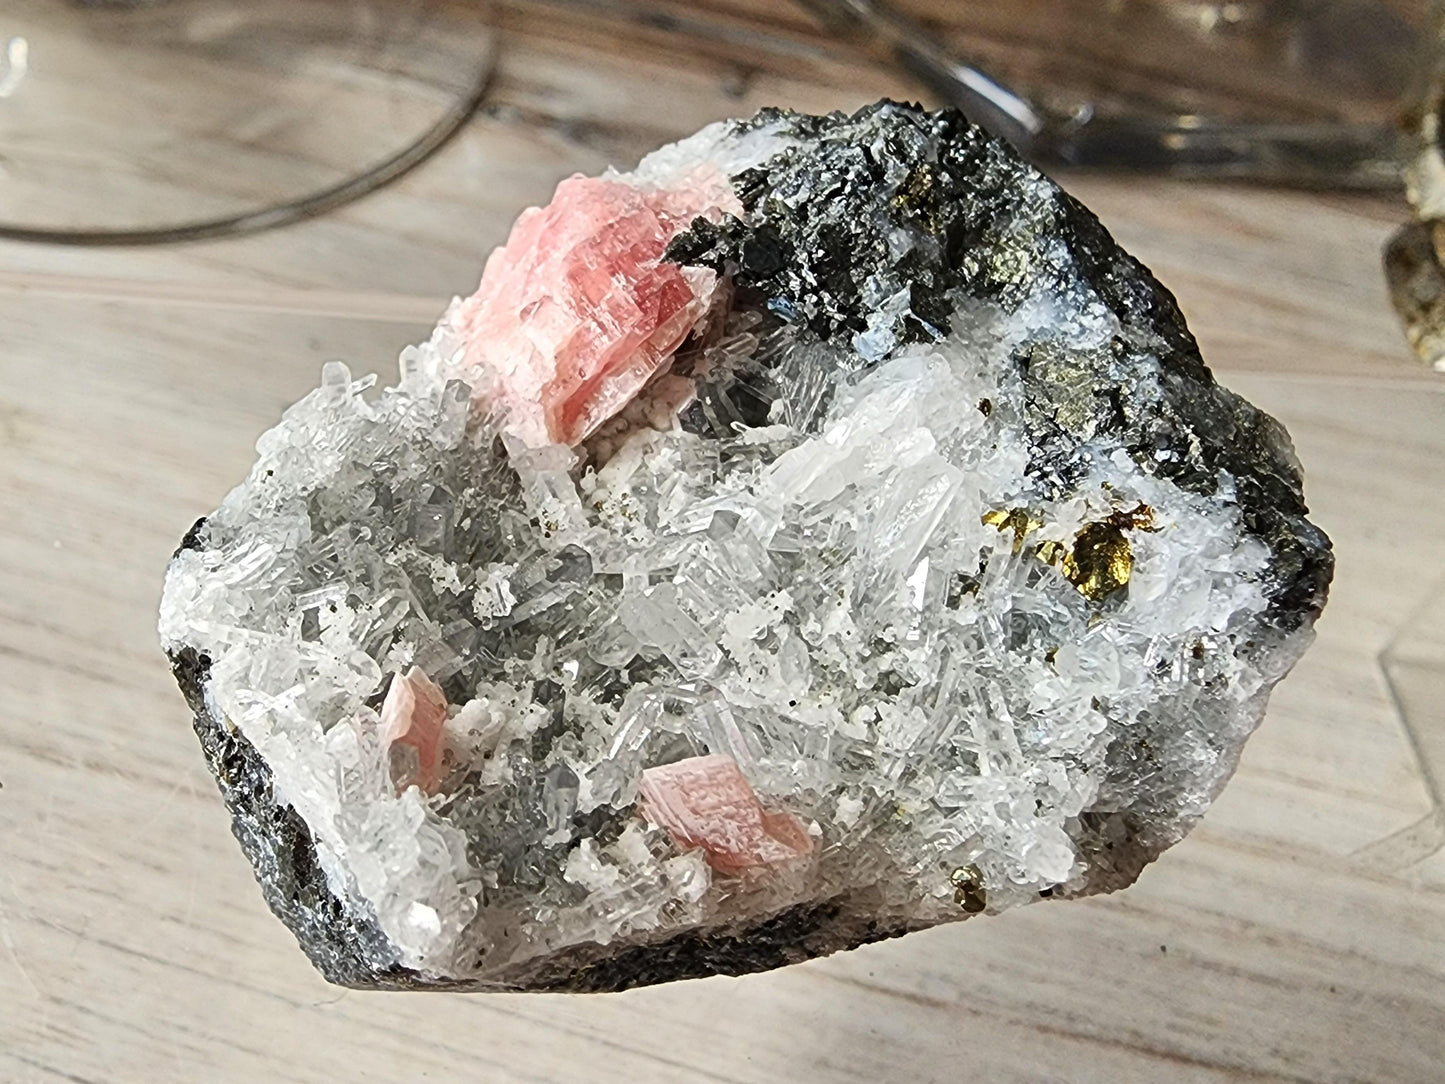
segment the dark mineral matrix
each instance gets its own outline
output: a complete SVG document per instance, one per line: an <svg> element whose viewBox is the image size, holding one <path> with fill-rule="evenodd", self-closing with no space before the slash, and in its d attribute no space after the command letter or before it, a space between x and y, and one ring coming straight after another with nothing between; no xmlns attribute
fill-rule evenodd
<svg viewBox="0 0 1445 1084"><path fill-rule="evenodd" d="M630 173L566 179L549 205L523 213L471 298L455 301L428 342L402 352L398 383L380 390L338 364L259 441L255 468L184 540L168 570L159 627L206 754L268 902L329 980L377 988L609 990L692 976L761 970L981 913L1121 888L1195 823L1230 775L1273 687L1308 645L1332 572L1329 540L1306 519L1299 467L1283 427L1213 381L1171 295L1078 202L960 115L883 102L851 116L764 111L659 149Z"/></svg>

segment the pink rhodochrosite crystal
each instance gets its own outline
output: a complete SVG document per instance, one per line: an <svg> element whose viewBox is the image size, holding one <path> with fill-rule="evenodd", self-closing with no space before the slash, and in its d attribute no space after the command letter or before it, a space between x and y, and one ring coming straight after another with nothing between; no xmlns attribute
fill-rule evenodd
<svg viewBox="0 0 1445 1084"><path fill-rule="evenodd" d="M766 811L735 761L727 755L710 755L691 758L643 770L639 791L641 812L650 820L660 825L680 848L702 848L710 865L721 871L735 871L804 856L812 851L812 840L804 826L792 813Z"/></svg>
<svg viewBox="0 0 1445 1084"><path fill-rule="evenodd" d="M713 271L661 262L667 243L698 216L717 217L722 210L741 210L723 180L701 178L671 189L645 189L618 179L575 176L560 182L552 203L523 212L505 244L490 255L478 291L464 302L456 320L466 342L466 363L481 371L480 394L501 411L506 429L531 447L550 443L576 444L628 403L669 361L673 353L708 307L718 279Z"/></svg>
<svg viewBox="0 0 1445 1084"><path fill-rule="evenodd" d="M403 744L416 752L417 766L409 777L397 781L402 784L414 783L427 793L433 792L441 781L442 740L448 705L444 693L422 670L413 666L404 674L396 675L390 685L380 711L380 734L384 749Z"/></svg>

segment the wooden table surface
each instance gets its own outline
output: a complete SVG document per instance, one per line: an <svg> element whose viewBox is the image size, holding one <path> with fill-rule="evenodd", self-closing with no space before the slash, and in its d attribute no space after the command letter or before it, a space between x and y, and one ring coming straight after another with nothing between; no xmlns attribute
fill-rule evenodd
<svg viewBox="0 0 1445 1084"><path fill-rule="evenodd" d="M521 31L505 48L495 105L437 158L392 188L321 220L250 238L160 249L83 250L0 244L0 1081L239 1081L936 1082L973 1081L1442 1081L1445 1064L1445 384L1410 359L1384 299L1377 253L1403 208L1393 200L1096 177L1063 178L1177 294L1220 378L1286 422L1307 468L1310 505L1338 546L1339 576L1315 646L1279 691L1233 782L1194 834L1116 896L1020 909L748 979L712 979L604 996L360 994L326 986L263 904L202 759L155 637L162 570L180 535L247 471L255 439L334 357L390 375L400 347L423 336L449 296L472 289L483 258L521 207L546 198L556 180L767 102L813 109L854 106L891 88L871 71L833 82L701 62L681 71L648 54L624 57Z"/></svg>

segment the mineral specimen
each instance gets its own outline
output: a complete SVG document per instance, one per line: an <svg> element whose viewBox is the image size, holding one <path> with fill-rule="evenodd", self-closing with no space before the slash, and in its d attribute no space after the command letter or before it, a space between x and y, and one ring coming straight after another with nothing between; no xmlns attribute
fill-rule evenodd
<svg viewBox="0 0 1445 1084"><path fill-rule="evenodd" d="M252 474L184 539L168 571L159 627L209 760L269 903L333 982L383 988L608 990L684 977L761 970L977 913L1121 888L1195 823L1229 775L1275 684L1306 647L1332 571L1328 540L1306 520L1298 465L1282 427L1213 382L1169 294L1073 199L959 115L882 102L849 117L765 111L662 148L631 173L564 181L552 206L524 214L473 298L455 303L428 343L404 351L399 383L381 391L336 363L260 442Z"/></svg>

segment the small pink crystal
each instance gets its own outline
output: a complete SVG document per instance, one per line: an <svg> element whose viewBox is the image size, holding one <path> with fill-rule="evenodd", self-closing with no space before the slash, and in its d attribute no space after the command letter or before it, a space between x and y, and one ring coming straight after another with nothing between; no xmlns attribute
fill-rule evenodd
<svg viewBox="0 0 1445 1084"><path fill-rule="evenodd" d="M643 771L638 805L646 817L666 830L680 848L702 848L710 865L721 871L737 871L750 867L784 861L811 853L813 841L800 821L790 813L766 811L735 761L726 755L711 755L686 759Z"/></svg>
<svg viewBox="0 0 1445 1084"><path fill-rule="evenodd" d="M393 678L380 710L380 733L383 749L388 750L395 744L407 745L416 751L418 767L410 779L399 781L402 786L414 783L427 793L433 793L442 779L442 735L447 716L447 702L443 691L420 669L414 666L404 674L398 674Z"/></svg>
<svg viewBox="0 0 1445 1084"><path fill-rule="evenodd" d="M481 371L480 397L502 410L505 428L529 446L551 443L576 444L628 403L664 366L711 302L717 276L710 270L682 267L661 260L668 241L696 218L739 208L725 180L700 176L671 189L641 188L622 180L575 176L561 182L550 205L522 212L505 244L490 255L477 293L463 302L454 320L465 339L466 363Z"/></svg>

